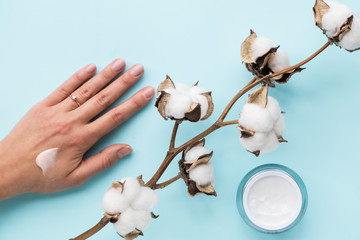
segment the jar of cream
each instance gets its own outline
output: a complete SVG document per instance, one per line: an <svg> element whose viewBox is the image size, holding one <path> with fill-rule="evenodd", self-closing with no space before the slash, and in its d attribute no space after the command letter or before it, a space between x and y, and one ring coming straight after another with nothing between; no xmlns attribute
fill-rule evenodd
<svg viewBox="0 0 360 240"><path fill-rule="evenodd" d="M265 164L250 171L243 179L238 187L237 198L237 206L240 214L246 223L256 230L266 233L279 233L290 229L296 225L301 219L306 211L307 203L307 193L305 185L299 176L292 170L282 165L274 164Z"/></svg>

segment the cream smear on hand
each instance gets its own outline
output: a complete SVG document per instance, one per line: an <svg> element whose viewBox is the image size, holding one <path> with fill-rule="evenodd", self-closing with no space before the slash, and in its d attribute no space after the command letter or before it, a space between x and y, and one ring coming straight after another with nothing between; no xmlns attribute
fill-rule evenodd
<svg viewBox="0 0 360 240"><path fill-rule="evenodd" d="M43 151L39 154L36 159L36 163L42 170L43 175L45 176L47 173L50 167L54 165L56 160L57 154L59 150L59 148L54 148Z"/></svg>

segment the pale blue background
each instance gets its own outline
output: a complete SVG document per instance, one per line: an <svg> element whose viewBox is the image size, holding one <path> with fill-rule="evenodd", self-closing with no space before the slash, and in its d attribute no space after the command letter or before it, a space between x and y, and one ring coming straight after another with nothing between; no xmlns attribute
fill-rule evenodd
<svg viewBox="0 0 360 240"><path fill-rule="evenodd" d="M308 56L325 43L326 39L314 24L312 8L315 1L264 0L250 1L241 0L203 1L186 0L178 1L102 0L57 1L49 0L0 0L0 54L1 86L0 91L1 123L0 138L4 137L27 110L54 89L76 70L93 61L101 69L116 57L125 58L128 66L140 62L144 64L146 72L142 79L120 99L118 104L145 85L155 86L169 74L174 80L191 84L199 80L201 86L213 91L215 110L210 120L194 125L185 122L180 128L178 143L183 142L203 130L215 120L229 100L251 77L242 64L239 55L239 46L252 28L260 35L268 36L278 43L289 55L293 64ZM359 125L360 117L359 74L359 52L351 54L336 47L332 47L306 66L307 70L293 77L289 84L271 90L270 94L277 98L286 114L287 127L284 136L289 141L274 152L256 158L242 148L238 139L239 133L233 126L225 128L207 138L207 147L214 151L217 198L204 196L192 198L187 195L184 183L180 181L160 192L160 202L154 211L161 216L149 226L143 239L293 239L360 239L360 192ZM164 122L154 107L150 105L95 146L93 153L110 144L126 142L133 146L134 153L105 172L95 177L83 186L60 193L44 195L29 194L0 202L0 239L66 239L76 236L96 223L102 216L101 197L114 179L142 174L147 181L159 166L168 145L172 122ZM309 197L308 211L300 224L290 231L279 235L264 235L249 228L238 215L235 200L237 186L246 172L259 165L272 162L286 165L298 173L307 185ZM109 225L91 239L118 239L113 227ZM355 0L342 1L360 14L360 2ZM229 120L236 119L242 105L237 104L229 116ZM165 176L169 178L176 174L178 165L174 162Z"/></svg>

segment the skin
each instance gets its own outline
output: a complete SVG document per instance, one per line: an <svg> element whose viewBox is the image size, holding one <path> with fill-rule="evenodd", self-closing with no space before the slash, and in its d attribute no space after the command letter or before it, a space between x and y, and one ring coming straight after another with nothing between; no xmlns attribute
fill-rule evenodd
<svg viewBox="0 0 360 240"><path fill-rule="evenodd" d="M89 64L78 71L47 97L34 106L0 143L0 200L26 193L47 193L59 191L81 185L94 175L108 168L121 158L129 154L132 150L128 144L117 144L107 147L97 154L84 159L84 154L101 138L122 123L147 104L153 97L155 90L151 87L145 87L121 104L95 120L93 118L106 109L143 75L144 67L137 63L119 77L115 79L125 68L125 62L121 59L116 59L103 70L94 76L97 67L93 64ZM35 159L41 152L53 148L59 148L55 163L44 177L40 167L36 165ZM75 95L81 105L79 106L68 96Z"/></svg>

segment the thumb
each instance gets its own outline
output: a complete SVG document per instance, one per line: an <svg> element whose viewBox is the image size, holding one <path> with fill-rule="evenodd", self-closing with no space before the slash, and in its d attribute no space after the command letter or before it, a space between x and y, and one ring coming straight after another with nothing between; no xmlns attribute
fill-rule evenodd
<svg viewBox="0 0 360 240"><path fill-rule="evenodd" d="M126 144L115 144L107 147L98 153L82 161L81 163L73 173L75 178L77 178L77 182L83 182L85 181L94 175L112 166L116 162L122 158L126 156L132 152L132 148Z"/></svg>

